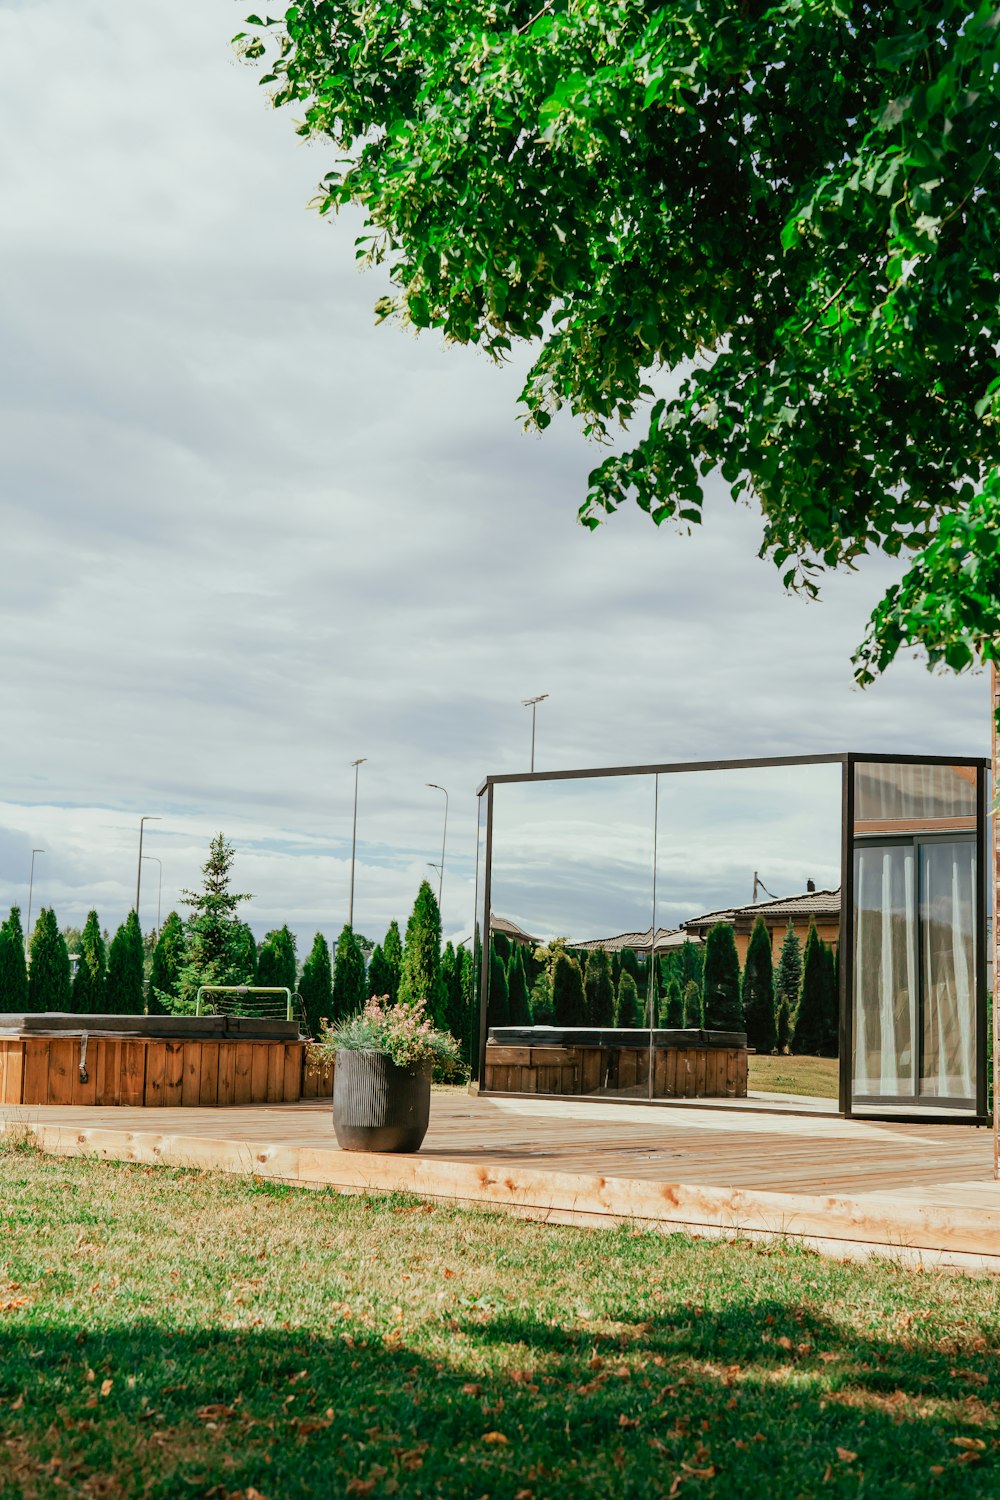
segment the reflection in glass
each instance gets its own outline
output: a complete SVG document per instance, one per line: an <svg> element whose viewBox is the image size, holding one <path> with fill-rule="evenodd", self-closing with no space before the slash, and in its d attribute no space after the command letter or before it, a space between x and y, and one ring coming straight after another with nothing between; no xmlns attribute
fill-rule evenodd
<svg viewBox="0 0 1000 1500"><path fill-rule="evenodd" d="M972 1101L975 1093L975 959L976 851L973 841L924 842L920 847L920 911L922 947L923 1047L920 1091L923 1096Z"/></svg>
<svg viewBox="0 0 1000 1500"><path fill-rule="evenodd" d="M854 1094L887 1098L911 1095L913 1090L918 971L915 888L915 851L911 844L857 847L855 858Z"/></svg>
<svg viewBox="0 0 1000 1500"><path fill-rule="evenodd" d="M939 828L975 828L977 805L977 769L973 767L915 764L858 763L855 768L855 832L862 835L906 831L924 831Z"/></svg>

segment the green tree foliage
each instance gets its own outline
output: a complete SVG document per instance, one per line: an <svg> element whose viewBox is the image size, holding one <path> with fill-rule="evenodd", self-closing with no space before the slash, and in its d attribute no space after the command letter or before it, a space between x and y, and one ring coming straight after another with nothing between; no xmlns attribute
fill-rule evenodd
<svg viewBox="0 0 1000 1500"><path fill-rule="evenodd" d="M698 986L700 991L703 982L704 960L704 946L686 938L679 949L680 966L680 977L683 990L690 980L694 980Z"/></svg>
<svg viewBox="0 0 1000 1500"><path fill-rule="evenodd" d="M437 1026L445 1027L444 1000L441 982L441 920L437 900L428 881L422 881L407 926L399 988L399 999L407 1001L420 1000L425 1003Z"/></svg>
<svg viewBox="0 0 1000 1500"><path fill-rule="evenodd" d="M748 946L742 984L742 997L748 1044L760 1053L769 1054L775 1050L776 1045L774 981L771 938L762 917L758 916L754 922Z"/></svg>
<svg viewBox="0 0 1000 1500"><path fill-rule="evenodd" d="M231 965L231 983L251 986L257 983L257 969L258 947L253 931L246 922L237 921L233 933ZM294 989L294 983L290 988Z"/></svg>
<svg viewBox="0 0 1000 1500"><path fill-rule="evenodd" d="M480 1009L478 1001L479 972L478 965L481 961L481 946L478 940L478 927L474 944L459 950L461 961L461 982L463 1013L463 1026L462 1037L466 1050L465 1054L474 1073L478 1067L480 1028Z"/></svg>
<svg viewBox="0 0 1000 1500"><path fill-rule="evenodd" d="M683 994L679 977L672 975L666 981L664 997L660 1009L660 1026L667 1028L682 1028L684 1024L684 1011Z"/></svg>
<svg viewBox="0 0 1000 1500"><path fill-rule="evenodd" d="M504 1026L510 1024L509 992L506 965L491 938L489 960L489 988L487 1010L487 1027Z"/></svg>
<svg viewBox="0 0 1000 1500"><path fill-rule="evenodd" d="M345 924L338 939L334 958L332 988L332 1019L339 1020L354 1014L362 1007L366 998L366 974L363 954L351 927Z"/></svg>
<svg viewBox="0 0 1000 1500"><path fill-rule="evenodd" d="M624 948L621 953L621 973L628 972L635 982L637 993L642 993L642 985L640 967L635 951L629 948Z"/></svg>
<svg viewBox="0 0 1000 1500"><path fill-rule="evenodd" d="M838 971L836 954L832 946L823 944L824 966L824 1030L823 1055L837 1057L839 1050L839 994Z"/></svg>
<svg viewBox="0 0 1000 1500"><path fill-rule="evenodd" d="M522 944L516 943L511 945L512 951L507 970L509 1016L512 1025L527 1026L531 1024L531 1013L528 989L522 953Z"/></svg>
<svg viewBox="0 0 1000 1500"><path fill-rule="evenodd" d="M95 910L90 910L80 936L78 951L79 957L72 987L72 1009L82 1014L99 1013L104 1008L107 955L98 915Z"/></svg>
<svg viewBox="0 0 1000 1500"><path fill-rule="evenodd" d="M733 929L728 923L720 923L710 929L706 937L702 991L704 1026L710 1030L744 1031L745 1024L740 993L740 970Z"/></svg>
<svg viewBox="0 0 1000 1500"><path fill-rule="evenodd" d="M615 1027L632 1028L640 1026L640 1003L635 981L631 973L623 966L616 999L614 1021Z"/></svg>
<svg viewBox="0 0 1000 1500"><path fill-rule="evenodd" d="M819 1056L826 1039L826 968L823 955L823 945L818 935L815 920L811 918L803 952L803 967L800 997L790 1044L792 1052L802 1055Z"/></svg>
<svg viewBox="0 0 1000 1500"><path fill-rule="evenodd" d="M371 996L378 997L391 996L394 982L394 977L381 945L376 944L368 968L367 988Z"/></svg>
<svg viewBox="0 0 1000 1500"><path fill-rule="evenodd" d="M585 1011L588 1023L600 1027L608 1027L614 1025L615 991L613 987L610 958L606 950L600 947L590 950L586 963L585 978Z"/></svg>
<svg viewBox="0 0 1000 1500"><path fill-rule="evenodd" d="M241 956L244 941L238 911L240 904L252 898L248 893L235 893L229 888L235 852L221 832L212 839L208 857L203 867L203 883L200 892L181 891L181 901L192 910L186 925L186 960L177 981L173 1009L180 1013L194 1013L198 988L203 985L226 985L243 983Z"/></svg>
<svg viewBox="0 0 1000 1500"><path fill-rule="evenodd" d="M399 927L397 922L394 918L390 923L382 946L391 979L391 983L387 993L394 1002L398 997L400 979L402 967L403 947Z"/></svg>
<svg viewBox="0 0 1000 1500"><path fill-rule="evenodd" d="M655 522L699 523L705 485L714 474L761 503L763 546L790 584L815 589L815 573L876 550L916 552L914 565L877 610L858 668L862 681L910 643L956 668L999 654L1000 558L1000 302L1000 175L996 8L963 0L859 6L791 0L779 7L711 0L652 6L642 0L531 7L472 0L457 13L415 0L376 0L364 7L304 0L277 19L252 17L240 43L247 57L267 57L266 81L276 106L293 101L302 134L331 142L331 168L317 203L324 214L354 202L365 216L368 262L387 265L392 284L377 313L478 345L499 360L522 338L538 347L520 399L538 429L566 404L598 438L637 425L631 450L613 449L591 476L583 517L593 526L632 496ZM651 378L671 371L670 395L654 401Z"/></svg>
<svg viewBox="0 0 1000 1500"><path fill-rule="evenodd" d="M445 1028L464 1046L468 1027L465 1012L462 978L462 950L456 950L450 941L445 944L441 959L441 981L444 1004L444 1014Z"/></svg>
<svg viewBox="0 0 1000 1500"><path fill-rule="evenodd" d="M297 962L295 937L288 926L285 925L266 934L258 952L256 985L261 988L285 988L294 993L296 989Z"/></svg>
<svg viewBox="0 0 1000 1500"><path fill-rule="evenodd" d="M795 1025L802 980L802 946L789 920L775 976L775 996L777 1041L778 1049L783 1052L789 1043Z"/></svg>
<svg viewBox="0 0 1000 1500"><path fill-rule="evenodd" d="M506 967L509 966L511 951L513 944L506 934L502 932L492 932L491 937L495 950Z"/></svg>
<svg viewBox="0 0 1000 1500"><path fill-rule="evenodd" d="M20 910L17 906L13 906L7 918L0 927L0 1011L22 1013L27 1011L29 1003L29 986L25 950L24 934L22 928Z"/></svg>
<svg viewBox="0 0 1000 1500"><path fill-rule="evenodd" d="M70 965L67 947L52 909L42 907L31 938L27 1009L33 1013L56 1011L66 1012L71 1009Z"/></svg>
<svg viewBox="0 0 1000 1500"><path fill-rule="evenodd" d="M552 970L552 1002L553 1024L559 1027L576 1027L586 1024L585 1000L582 974L578 962L563 950L555 954Z"/></svg>
<svg viewBox="0 0 1000 1500"><path fill-rule="evenodd" d="M686 982L683 992L683 1024L685 1028L701 1028L703 1024L703 1008L701 987L698 981L692 978Z"/></svg>
<svg viewBox="0 0 1000 1500"><path fill-rule="evenodd" d="M324 1020L329 1021L333 1014L332 973L330 949L323 934L317 931L312 946L303 966L299 987L309 1033L313 1038L320 1034L321 1024Z"/></svg>
<svg viewBox="0 0 1000 1500"><path fill-rule="evenodd" d="M171 911L162 928L153 954L150 973L148 1006L150 1013L162 1013L171 1011L176 1001L179 979L186 960L186 934L180 917L176 911Z"/></svg>
<svg viewBox="0 0 1000 1500"><path fill-rule="evenodd" d="M145 1010L143 938L137 915L133 909L117 931L109 947L105 989L104 1008L109 1014L124 1015L141 1015Z"/></svg>

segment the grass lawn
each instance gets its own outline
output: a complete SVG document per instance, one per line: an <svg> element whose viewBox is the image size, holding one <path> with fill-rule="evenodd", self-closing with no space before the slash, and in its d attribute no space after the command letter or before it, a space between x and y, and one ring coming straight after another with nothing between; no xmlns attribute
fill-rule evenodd
<svg viewBox="0 0 1000 1500"><path fill-rule="evenodd" d="M984 1500L1000 1496L1000 1285L996 1280L910 1271L877 1262L842 1264L800 1249L671 1237L627 1229L583 1232L390 1197L342 1197L223 1175L52 1158L0 1145L0 1496L236 1500L355 1496L466 1497L470 1500L567 1500L682 1496L686 1500L833 1500L842 1497Z"/></svg>
<svg viewBox="0 0 1000 1500"><path fill-rule="evenodd" d="M837 1099L838 1095L838 1076L839 1064L837 1059L816 1057L752 1055L749 1059L748 1086L751 1091L786 1093Z"/></svg>

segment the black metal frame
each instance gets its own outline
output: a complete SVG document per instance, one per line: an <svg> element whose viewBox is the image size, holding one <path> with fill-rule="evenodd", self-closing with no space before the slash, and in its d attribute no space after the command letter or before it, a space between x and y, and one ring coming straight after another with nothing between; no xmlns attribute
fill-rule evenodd
<svg viewBox="0 0 1000 1500"><path fill-rule="evenodd" d="M696 772L839 764L842 768L841 791L841 905L839 947L839 1112L843 1117L907 1123L914 1121L987 1125L993 1122L987 1111L986 871L988 867L987 830L987 777L991 762L987 757L849 752L806 755L710 760L493 775L485 777L477 789L477 799L486 798L485 847L482 851L482 881L480 885L480 851L483 841L477 832L476 898L472 943L482 921L482 946L478 984L479 1020L478 1084L483 1089L487 1027L494 789L497 785L621 777L670 775ZM975 985L977 1066L975 1115L931 1101L906 1113L860 1101L857 1109L853 1097L854 1008L854 835L855 768L859 764L963 766L976 769L976 807L977 889L976 900ZM656 1101L661 1107L690 1107L690 1101ZM712 1100L703 1100L700 1107L712 1107Z"/></svg>

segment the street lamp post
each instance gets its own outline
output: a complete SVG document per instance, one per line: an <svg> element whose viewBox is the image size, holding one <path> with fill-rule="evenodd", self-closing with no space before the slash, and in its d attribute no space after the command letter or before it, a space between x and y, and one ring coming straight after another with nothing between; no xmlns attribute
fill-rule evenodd
<svg viewBox="0 0 1000 1500"><path fill-rule="evenodd" d="M33 877L35 857L38 853L46 853L44 849L39 848L32 850L31 864L29 882L29 895L27 911L27 918L25 932L25 951L27 955L30 942L33 889Z"/></svg>
<svg viewBox="0 0 1000 1500"><path fill-rule="evenodd" d="M137 881L135 911L138 919L141 888L141 872L144 825L145 821L161 820L160 815L143 815L140 819L140 829L139 850L137 868Z"/></svg>
<svg viewBox="0 0 1000 1500"><path fill-rule="evenodd" d="M352 830L352 845L349 902L348 925L353 932L353 913L355 874L358 783L359 768L361 764L365 763L367 758L362 757L351 763L355 771L354 796Z"/></svg>
<svg viewBox="0 0 1000 1500"><path fill-rule="evenodd" d="M439 872L439 898L438 903L440 912L442 903L443 883L449 802L448 790L438 784L426 783L427 788L441 790L445 798L445 807L441 857Z"/></svg>
<svg viewBox="0 0 1000 1500"><path fill-rule="evenodd" d="M143 855L142 858L148 862L156 862L159 868L157 907L157 917L156 930L157 938L159 937L160 929L161 900L162 892L162 860L154 856L147 856Z"/></svg>
<svg viewBox="0 0 1000 1500"><path fill-rule="evenodd" d="M548 698L549 694L544 693L522 701L523 706L531 707L532 712L531 735L531 752L530 769L533 774L534 771L535 751L535 736L536 714L537 704L542 701Z"/></svg>

